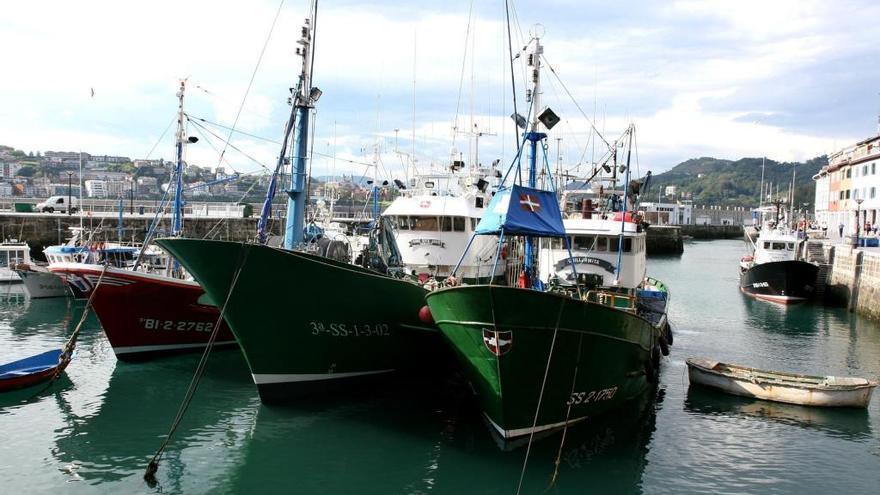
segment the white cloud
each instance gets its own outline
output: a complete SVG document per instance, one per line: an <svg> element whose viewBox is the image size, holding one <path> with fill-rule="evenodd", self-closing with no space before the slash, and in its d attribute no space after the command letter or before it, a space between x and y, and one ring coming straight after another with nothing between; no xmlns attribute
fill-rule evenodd
<svg viewBox="0 0 880 495"><path fill-rule="evenodd" d="M638 123L642 160L665 168L691 156L712 155L731 157L766 154L777 159L808 158L864 136L830 131L817 135L762 123L740 122L744 115L775 113L775 108L750 108L736 102L744 90L758 91L794 73L815 74L819 63L857 54L874 55L876 48L870 29L858 29L858 15L868 19L880 14L871 2L761 1L679 0L635 20L615 15L611 23L584 29L570 27L589 25L589 14L574 5L546 21L546 54L586 112L592 113L595 92L599 119L609 129L623 129L630 119ZM4 51L4 66L15 70L0 77L0 143L30 150L65 149L136 156L144 156L174 116L178 77L190 77L187 107L192 114L229 125L234 119L278 5L277 1L235 2L159 0L138 4L96 0L87 2L18 2L5 6L0 26L0 46L17 48ZM502 16L473 18L472 58L463 62L468 3L437 2L403 14L357 5L321 7L318 24L315 83L332 88L319 103L315 150L326 155L335 135L337 156L360 162L378 134L385 140L381 161L400 170L400 157L394 153L393 130L398 127L400 147L410 153L413 123L419 163L445 163L452 151L451 127L457 111L459 128L469 127L473 92L473 112L482 129L498 135L480 138L480 161L511 157L510 95L504 50L505 34ZM278 140L289 107L283 102L298 72L299 59L294 53L307 2L286 2L237 126L243 131ZM545 99L562 117L564 160L579 160L588 144L588 123L546 71ZM232 143L267 166L274 165L279 146L238 134ZM206 142L189 148L190 162L215 165L218 157ZM258 168L247 158L230 149L225 156L238 171ZM459 134L454 146L466 156L474 154L473 144ZM156 153L169 158L172 147L170 132ZM337 166L361 174L364 166L337 161ZM416 81L416 122L411 117L413 77ZM529 2L517 6L524 24L540 20L524 18ZM842 102L876 95L840 94ZM710 111L712 102L724 102L727 111ZM325 156L314 167L332 168ZM522 70L517 67L518 87L522 92Z"/></svg>

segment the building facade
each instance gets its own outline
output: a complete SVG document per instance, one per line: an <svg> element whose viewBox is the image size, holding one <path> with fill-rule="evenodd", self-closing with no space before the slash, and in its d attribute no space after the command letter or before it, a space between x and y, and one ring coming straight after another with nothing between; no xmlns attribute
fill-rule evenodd
<svg viewBox="0 0 880 495"><path fill-rule="evenodd" d="M816 185L814 209L817 222L828 226L831 231L838 230L842 224L844 235L855 235L857 223L862 230L867 224L876 225L880 217L880 198L878 194L880 188L880 134L860 142L829 155L829 163L813 177Z"/></svg>

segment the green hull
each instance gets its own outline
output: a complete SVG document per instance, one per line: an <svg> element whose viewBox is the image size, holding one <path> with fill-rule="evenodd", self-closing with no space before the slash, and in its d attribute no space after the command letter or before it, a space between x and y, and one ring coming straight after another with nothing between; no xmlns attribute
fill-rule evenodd
<svg viewBox="0 0 880 495"><path fill-rule="evenodd" d="M644 319L632 313L556 294L499 286L465 286L435 291L426 298L435 321L462 361L477 392L483 411L499 435L509 439L536 432L551 430L615 408L643 393L656 371L656 352L660 330Z"/></svg>
<svg viewBox="0 0 880 495"><path fill-rule="evenodd" d="M312 255L256 245L221 241L185 239L161 239L156 242L178 259L203 287L212 300L222 307L237 269L241 266L240 274L225 309L225 318L241 347L264 402L285 399L372 377L431 360L442 352L444 345L437 329L421 322L417 315L424 303L425 289L413 283L379 274L363 268Z"/></svg>

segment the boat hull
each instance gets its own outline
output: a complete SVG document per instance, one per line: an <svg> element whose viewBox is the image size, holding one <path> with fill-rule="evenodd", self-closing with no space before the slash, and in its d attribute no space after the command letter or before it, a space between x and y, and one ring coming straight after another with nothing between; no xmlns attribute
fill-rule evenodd
<svg viewBox="0 0 880 495"><path fill-rule="evenodd" d="M785 304L804 302L813 297L818 271L818 267L814 264L803 261L790 260L764 263L753 265L741 273L740 288L743 293L755 298Z"/></svg>
<svg viewBox="0 0 880 495"><path fill-rule="evenodd" d="M17 271L27 292L31 298L40 298L67 297L70 293L63 279L54 273L21 269Z"/></svg>
<svg viewBox="0 0 880 495"><path fill-rule="evenodd" d="M645 392L655 375L659 360L658 341L660 332L646 320L632 313L556 294L489 285L448 288L427 295L427 302L437 324L460 358L477 393L483 412L497 434L506 439L558 428L615 408Z"/></svg>
<svg viewBox="0 0 880 495"><path fill-rule="evenodd" d="M104 267L97 265L73 263L62 263L52 265L52 272L62 274L68 280L75 280L77 286L85 288L85 294L95 290L92 305L117 358L126 361L136 361L166 354L201 351L207 344L215 326L219 320L221 327L215 341L215 345L232 345L236 341L227 326L220 320L219 309L204 298L205 292L196 282L108 267L101 280Z"/></svg>
<svg viewBox="0 0 880 495"><path fill-rule="evenodd" d="M717 389L735 395L777 402L809 406L836 407L867 407L876 384L869 382L862 386L844 387L833 387L829 388L796 386L782 383L773 383L765 380L755 379L738 379L716 371L690 359L687 362L690 383Z"/></svg>
<svg viewBox="0 0 880 495"><path fill-rule="evenodd" d="M411 282L393 278L356 266L308 254L257 245L222 241L183 239L161 239L156 242L178 259L203 286L211 298L221 304L226 300L225 317L246 358L254 381L264 402L275 402L383 376L395 370L408 367L423 368L443 354L443 342L436 328L418 320L418 311L424 304L425 289ZM237 279L230 295L230 288L237 273Z"/></svg>

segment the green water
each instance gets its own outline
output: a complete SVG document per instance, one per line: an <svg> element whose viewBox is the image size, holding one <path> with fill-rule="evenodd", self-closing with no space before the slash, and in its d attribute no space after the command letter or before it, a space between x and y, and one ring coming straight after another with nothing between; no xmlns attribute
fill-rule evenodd
<svg viewBox="0 0 880 495"><path fill-rule="evenodd" d="M235 351L215 352L197 395L161 463L156 487L148 487L141 478L143 469L167 431L198 359L192 355L136 364L118 363L93 318L81 338L76 357L66 374L51 390L22 403L32 391L0 395L0 493L278 493L515 493L526 449L503 451L493 442L465 386L454 379L441 382L403 381L350 396L336 396L285 407L262 407L241 356ZM650 273L667 282L673 292L671 318L676 328L675 345L663 364L660 388L616 415L570 430L563 446L556 485L548 488L562 438L558 435L540 441L531 449L522 493L875 493L880 482L880 400L875 395L868 410L822 410L751 401L688 388L684 359L697 356L796 372L880 377L880 326L842 310L808 306L786 308L745 298L737 290L737 261L744 251L740 241L687 244L683 257L650 259ZM81 313L81 303L53 300L27 300L12 288L0 287L0 363L59 346Z"/></svg>

